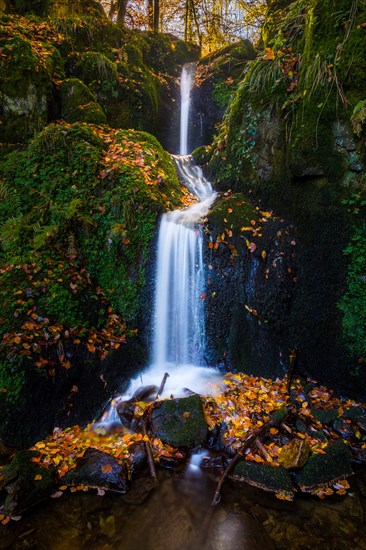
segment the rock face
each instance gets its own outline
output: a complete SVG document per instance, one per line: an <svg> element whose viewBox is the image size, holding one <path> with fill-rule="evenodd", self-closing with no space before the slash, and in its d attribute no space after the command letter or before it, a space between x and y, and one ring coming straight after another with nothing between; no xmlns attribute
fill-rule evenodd
<svg viewBox="0 0 366 550"><path fill-rule="evenodd" d="M207 360L212 364L217 364L258 375L275 377L282 374L286 368L289 355L290 335L286 328L295 281L296 269L296 242L293 229L286 221L276 218L268 217L252 207L241 193L221 195L208 217L205 250L205 258L208 268L208 282L205 303L206 312Z"/></svg>
<svg viewBox="0 0 366 550"><path fill-rule="evenodd" d="M310 2L304 2L309 9L302 12L303 23L300 35L291 31L287 14L296 10L296 2L271 2L268 8L268 18L263 30L263 43L273 59L264 52L248 66L241 83L235 92L219 135L213 145L201 155L202 163L210 159L208 170L220 192L231 190L250 194L255 205L259 204L286 220L285 224L294 228L292 240L296 242L296 271L284 315L279 307L279 320L271 319L261 333L272 332L272 326L280 328L276 339L282 343L283 354L288 355L288 349L297 348L299 352L299 366L319 379L361 399L365 397L365 370L359 368L365 355L366 302L364 280L366 243L363 228L365 213L362 199L365 183L366 151L364 141L365 127L358 117L364 101L365 79L365 59L352 54L364 40L364 30L361 24L366 15L364 6L358 10L348 34L327 25L330 12L325 1L318 2L314 10ZM248 277L239 266L238 278L227 265L220 290L233 303L232 288L236 289L241 304L248 297ZM322 84L315 80L316 66L322 63L325 52L333 56L342 41L342 54L337 57L337 75L329 75ZM245 268L245 273L251 273L255 297L263 292L263 272L260 263L253 261ZM224 308L223 298L216 311L224 312L216 336L222 331L225 350L232 313ZM259 345L256 335L239 331L234 340L239 349ZM299 60L309 55L305 73L300 70ZM349 8L348 2L343 2L345 18ZM339 112L340 96L346 106ZM340 84L341 88L333 89L331 82ZM261 308L247 304L253 309L261 313ZM212 300L206 304L210 314ZM269 347L263 356L270 357ZM273 303L269 293L266 302ZM239 321L240 328L248 323ZM259 341L269 341L266 336Z"/></svg>
<svg viewBox="0 0 366 550"><path fill-rule="evenodd" d="M154 410L151 416L151 430L153 434L164 442L176 447L191 448L201 445L205 442L208 432L207 426L202 409L202 404L199 396L194 395L186 398L166 400L161 402Z"/></svg>

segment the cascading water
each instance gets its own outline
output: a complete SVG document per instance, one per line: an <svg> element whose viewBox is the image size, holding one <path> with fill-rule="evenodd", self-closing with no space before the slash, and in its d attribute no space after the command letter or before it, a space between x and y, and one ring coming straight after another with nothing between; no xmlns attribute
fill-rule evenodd
<svg viewBox="0 0 366 550"><path fill-rule="evenodd" d="M181 76L181 83L180 87L181 93L181 106L180 129L180 155L184 156L188 154L188 130L189 118L190 98L190 94L194 83L195 67L195 63L189 63L184 65Z"/></svg>
<svg viewBox="0 0 366 550"><path fill-rule="evenodd" d="M159 230L155 295L152 356L149 368L130 383L127 393L129 397L141 385L159 384L165 372L170 374L165 386L165 395L181 395L185 387L200 393L210 393L210 382L215 383L219 380L218 373L213 368L204 367L204 346L205 342L204 317L205 276L203 255L202 221L216 197L211 185L204 177L201 168L194 165L191 157L187 155L189 107L190 95L194 79L194 64L184 65L181 78L181 131L180 156L173 156L180 178L199 201L187 209L168 212L163 215Z"/></svg>

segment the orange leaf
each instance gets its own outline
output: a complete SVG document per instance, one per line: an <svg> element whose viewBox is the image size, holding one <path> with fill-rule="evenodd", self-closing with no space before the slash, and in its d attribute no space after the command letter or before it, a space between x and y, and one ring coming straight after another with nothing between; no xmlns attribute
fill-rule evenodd
<svg viewBox="0 0 366 550"><path fill-rule="evenodd" d="M105 464L107 465L104 465L101 469L102 472L106 474L112 473L113 469L111 465L109 464Z"/></svg>
<svg viewBox="0 0 366 550"><path fill-rule="evenodd" d="M274 60L275 58L275 53L271 48L267 47L266 49L265 47L266 52L266 56L265 54L264 59L270 60Z"/></svg>
<svg viewBox="0 0 366 550"><path fill-rule="evenodd" d="M42 475L39 474L35 476L34 480L37 481L42 480Z"/></svg>

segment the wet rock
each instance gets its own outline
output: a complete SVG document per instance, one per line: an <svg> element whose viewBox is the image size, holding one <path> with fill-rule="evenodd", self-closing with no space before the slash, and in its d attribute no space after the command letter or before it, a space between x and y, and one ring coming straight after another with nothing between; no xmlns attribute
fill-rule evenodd
<svg viewBox="0 0 366 550"><path fill-rule="evenodd" d="M139 401L143 401L145 402L151 400L152 397L155 397L158 391L158 387L155 385L150 385L146 386L143 386L137 389L134 393L131 399L131 401L135 402Z"/></svg>
<svg viewBox="0 0 366 550"><path fill-rule="evenodd" d="M135 404L133 401L129 400L120 402L117 406L117 412L121 422L122 426L130 430L132 426L134 418Z"/></svg>
<svg viewBox="0 0 366 550"><path fill-rule="evenodd" d="M325 450L325 454L313 454L305 465L296 475L296 482L303 492L310 492L320 487L330 486L339 480L349 477L354 473L351 466L351 452L343 442L339 441L328 446Z"/></svg>
<svg viewBox="0 0 366 550"><path fill-rule="evenodd" d="M207 438L208 429L202 409L202 404L199 396L194 395L186 398L166 400L161 402L154 410L151 416L151 430L153 434L164 442L176 447L186 447L191 448L203 444Z"/></svg>
<svg viewBox="0 0 366 550"><path fill-rule="evenodd" d="M54 488L56 477L55 472L41 467L31 460L39 457L39 453L32 451L20 451L15 456L10 464L3 469L0 479L0 491L5 490L6 494L2 513L9 515L18 514L50 496Z"/></svg>
<svg viewBox="0 0 366 550"><path fill-rule="evenodd" d="M293 496L293 487L290 475L284 467L274 467L266 465L250 463L245 461L240 461L235 467L230 477L235 480L242 481L268 492L283 493L291 497Z"/></svg>
<svg viewBox="0 0 366 550"><path fill-rule="evenodd" d="M147 457L146 450L144 442L140 441L136 442L129 446L129 452L131 457L132 463L132 467L134 473L142 469L145 465L147 461Z"/></svg>
<svg viewBox="0 0 366 550"><path fill-rule="evenodd" d="M123 493L127 491L127 478L128 474L126 464L121 464L114 458L108 454L94 448L90 447L85 452L83 456L77 460L76 468L68 472L63 479L64 483L71 486L78 485L86 485L90 487L105 489Z"/></svg>
<svg viewBox="0 0 366 550"><path fill-rule="evenodd" d="M310 453L310 448L306 440L300 439L295 439L283 447L280 453L278 460L281 465L286 469L302 468L308 460Z"/></svg>

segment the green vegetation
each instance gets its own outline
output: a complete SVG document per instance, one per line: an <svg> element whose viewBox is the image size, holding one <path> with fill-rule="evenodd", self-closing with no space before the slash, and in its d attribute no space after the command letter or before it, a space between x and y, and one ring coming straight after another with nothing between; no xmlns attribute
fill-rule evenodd
<svg viewBox="0 0 366 550"><path fill-rule="evenodd" d="M145 269L151 240L156 228L156 219L159 214L180 204L181 192L172 160L153 136L142 132L115 130L78 123L73 125L64 123L49 126L34 139L24 151L10 154L0 168L1 178L0 234L2 267L0 273L2 310L1 314L0 375L3 406L17 402L23 390L24 371L35 368L55 378L59 369L75 368L82 349L93 361L103 359L123 343L136 322L140 293L145 281ZM127 329L124 319L130 322Z"/></svg>

